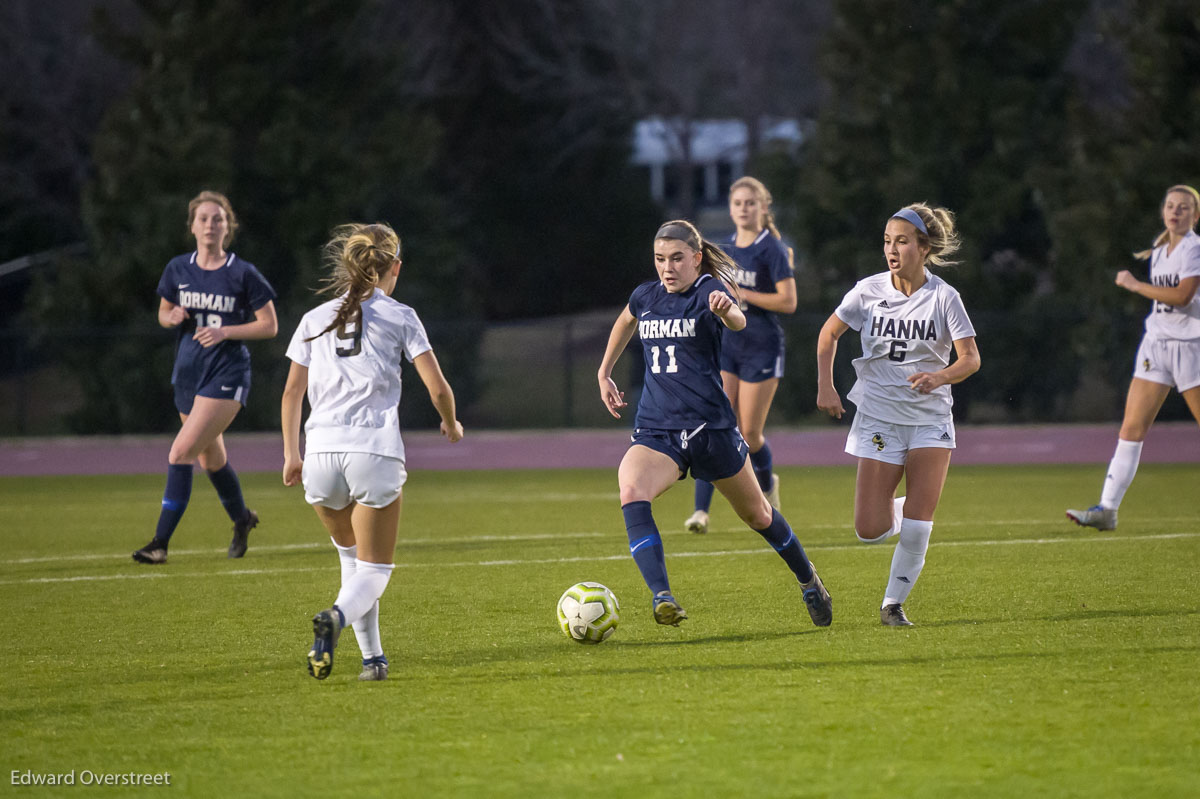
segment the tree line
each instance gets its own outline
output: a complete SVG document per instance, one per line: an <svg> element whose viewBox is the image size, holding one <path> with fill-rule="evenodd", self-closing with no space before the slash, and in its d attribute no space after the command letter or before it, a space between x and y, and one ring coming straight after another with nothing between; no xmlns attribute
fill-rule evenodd
<svg viewBox="0 0 1200 799"><path fill-rule="evenodd" d="M1112 287L1112 275L1160 229L1156 208L1166 185L1200 180L1195 140L1200 49L1200 13L1186 0L1021 0L1014 2L707 0L514 0L508 3L291 0L249 8L232 0L97 0L85 14L64 0L7 4L1 59L25 78L0 87L4 102L0 259L83 238L89 255L63 258L29 294L24 318L36 330L137 328L152 325L153 289L167 257L189 249L185 201L203 187L228 193L244 224L233 249L260 266L277 288L284 331L309 306L320 274L319 247L333 226L348 220L388 220L405 242L404 298L431 320L454 321L446 362L467 395L477 388L479 330L489 322L620 306L634 286L651 275L647 238L664 215L694 213L687 190L681 208L654 208L644 175L629 165L631 126L652 113L673 121L736 117L755 127L769 116L805 119L809 136L797 152L752 148L749 168L772 188L781 227L797 247L802 312L788 324L790 369L777 408L796 417L813 407L812 321L828 313L856 278L878 270L881 221L900 205L922 199L955 209L966 241L961 265L948 275L977 319L985 368L961 389L964 412L980 419L1114 418L1146 304ZM89 432L155 429L170 423L165 367L147 364L143 346L106 333L104 345L63 348L88 400L74 425ZM249 423L270 428L275 412L261 392ZM685 188L695 173L686 159L677 168Z"/></svg>

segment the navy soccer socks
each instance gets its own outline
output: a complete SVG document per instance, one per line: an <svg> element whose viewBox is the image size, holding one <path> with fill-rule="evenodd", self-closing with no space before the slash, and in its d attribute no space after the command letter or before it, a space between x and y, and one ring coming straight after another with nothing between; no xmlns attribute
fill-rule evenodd
<svg viewBox="0 0 1200 799"><path fill-rule="evenodd" d="M241 521L247 514L247 508L244 501L239 479L231 465L228 461L222 468L208 473L209 478L217 493L220 500L231 520L236 523Z"/></svg>
<svg viewBox="0 0 1200 799"><path fill-rule="evenodd" d="M714 487L712 483L701 479L696 479L694 491L694 509L706 512L710 510L712 500L714 493Z"/></svg>
<svg viewBox="0 0 1200 799"><path fill-rule="evenodd" d="M778 510L773 510L772 521L768 528L761 530L756 530L779 554L801 583L807 583L812 580L814 573L812 566L803 548L787 522Z"/></svg>
<svg viewBox="0 0 1200 799"><path fill-rule="evenodd" d="M772 451L765 440L763 446L757 451L749 454L749 456L754 473L762 490L766 493L770 491L772 486L773 459Z"/></svg>
<svg viewBox="0 0 1200 799"><path fill-rule="evenodd" d="M172 464L168 466L166 487L162 501L162 506L154 537L165 546L172 536L188 505L192 488L193 468L191 464Z"/></svg>
<svg viewBox="0 0 1200 799"><path fill-rule="evenodd" d="M665 556L660 534L651 514L651 503L647 501L635 501L622 506L630 547L630 551L646 583L653 594L670 590L665 565Z"/></svg>

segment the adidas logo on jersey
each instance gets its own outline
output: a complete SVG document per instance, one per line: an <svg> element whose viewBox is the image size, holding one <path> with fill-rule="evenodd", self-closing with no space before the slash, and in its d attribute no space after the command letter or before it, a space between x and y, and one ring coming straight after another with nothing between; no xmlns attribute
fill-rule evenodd
<svg viewBox="0 0 1200 799"><path fill-rule="evenodd" d="M879 304L879 307L886 308L890 308L890 306L886 300L882 300Z"/></svg>

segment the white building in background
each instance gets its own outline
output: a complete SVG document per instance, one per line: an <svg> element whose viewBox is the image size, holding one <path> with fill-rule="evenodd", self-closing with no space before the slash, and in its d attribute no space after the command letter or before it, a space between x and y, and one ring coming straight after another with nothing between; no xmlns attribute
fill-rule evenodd
<svg viewBox="0 0 1200 799"><path fill-rule="evenodd" d="M737 119L693 120L674 118L651 117L637 122L634 127L632 163L648 168L651 197L664 207L681 205L678 169L679 164L691 164L693 171L694 206L698 209L707 206L724 206L728 185L743 174L750 154L750 130L746 122ZM799 121L792 119L764 118L758 123L757 149L784 149L792 153L802 143L803 135Z"/></svg>

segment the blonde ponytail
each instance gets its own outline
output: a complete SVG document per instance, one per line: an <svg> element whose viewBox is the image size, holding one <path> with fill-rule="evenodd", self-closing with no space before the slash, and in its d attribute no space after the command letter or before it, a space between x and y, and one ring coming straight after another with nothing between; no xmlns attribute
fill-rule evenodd
<svg viewBox="0 0 1200 799"><path fill-rule="evenodd" d="M333 238L324 246L324 259L329 270L320 293L346 295L333 320L324 330L308 339L310 341L328 332L342 328L352 323L361 324L361 302L369 297L380 280L400 257L401 244L398 236L388 224L380 223L368 225L353 223L335 228Z"/></svg>

